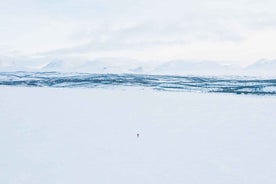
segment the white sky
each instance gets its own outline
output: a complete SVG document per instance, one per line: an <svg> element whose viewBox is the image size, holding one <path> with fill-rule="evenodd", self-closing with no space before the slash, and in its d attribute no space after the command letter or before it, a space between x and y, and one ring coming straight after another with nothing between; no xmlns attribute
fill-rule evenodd
<svg viewBox="0 0 276 184"><path fill-rule="evenodd" d="M270 0L151 0L38 0L0 0L0 55L49 56L53 57L66 56L81 56L90 58L101 57L122 57L145 60L200 59L237 63L245 65L262 58L271 59L276 59L276 0Z"/></svg>

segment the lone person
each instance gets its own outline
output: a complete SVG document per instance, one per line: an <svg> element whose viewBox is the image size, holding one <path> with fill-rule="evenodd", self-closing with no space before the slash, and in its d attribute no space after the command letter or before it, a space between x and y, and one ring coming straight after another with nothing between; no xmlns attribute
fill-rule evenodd
<svg viewBox="0 0 276 184"><path fill-rule="evenodd" d="M137 138L139 138L139 133L137 133Z"/></svg>

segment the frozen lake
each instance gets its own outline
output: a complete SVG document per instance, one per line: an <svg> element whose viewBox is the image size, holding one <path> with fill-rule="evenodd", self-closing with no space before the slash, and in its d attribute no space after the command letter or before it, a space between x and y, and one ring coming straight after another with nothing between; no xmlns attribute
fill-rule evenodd
<svg viewBox="0 0 276 184"><path fill-rule="evenodd" d="M276 125L275 120L276 98L272 96L238 95L232 94L177 92L171 92L132 88L123 89L119 88L112 89L44 88L6 87L0 87L0 142L1 148L0 171L0 183L13 184L41 184L64 183L68 184L83 183L107 183L159 184L176 183L245 184L243 183L257 184L261 183L272 184L276 183L276 146ZM140 137L135 137L138 132Z"/></svg>

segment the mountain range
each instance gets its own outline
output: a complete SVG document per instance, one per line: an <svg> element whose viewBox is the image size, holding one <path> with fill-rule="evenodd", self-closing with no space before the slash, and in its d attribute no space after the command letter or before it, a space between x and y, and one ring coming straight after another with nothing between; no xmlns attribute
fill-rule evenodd
<svg viewBox="0 0 276 184"><path fill-rule="evenodd" d="M0 57L0 72L27 71L50 72L74 72L97 73L125 73L148 74L173 75L208 75L212 76L221 75L257 76L276 76L276 60L270 60L262 59L250 65L243 67L236 65L219 64L222 62L217 62L205 60L174 60L166 62L143 62L122 58L105 58L93 59L95 60L65 58L61 59L51 59L41 58L33 59L23 58L23 59L4 57Z"/></svg>

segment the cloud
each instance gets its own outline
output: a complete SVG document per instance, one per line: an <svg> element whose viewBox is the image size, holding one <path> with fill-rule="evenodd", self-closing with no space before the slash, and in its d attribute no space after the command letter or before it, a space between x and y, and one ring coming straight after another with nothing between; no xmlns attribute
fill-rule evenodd
<svg viewBox="0 0 276 184"><path fill-rule="evenodd" d="M51 54L57 55L62 54L66 54L87 53L100 51L121 50L128 50L132 49L137 50L143 50L154 47L165 47L190 44L199 41L216 41L235 42L243 40L243 35L234 29L221 23L204 21L199 20L195 20L192 22L179 21L174 23L160 24L153 23L134 24L132 23L123 25L123 26L114 24L108 25L99 25L96 27L70 35L70 40L84 41L85 43L72 47L59 49L44 53L40 53L48 55Z"/></svg>
<svg viewBox="0 0 276 184"><path fill-rule="evenodd" d="M243 57L243 52L252 48L251 44L257 44L254 37L260 37L267 32L276 31L276 13L275 8L276 4L275 0L207 0L195 0L191 1L185 0L142 0L138 1L128 0L61 0L57 1L51 0L28 0L24 1L14 0L6 1L0 0L1 21L0 36L1 43L11 50L17 50L24 55L73 55L93 53L98 54L108 52L118 53L137 52L136 55L148 56L153 55L163 55L157 52L152 55L152 50L167 51L168 58L187 57L191 58L204 57L217 57L233 59L234 53L240 61L245 58L252 60L251 53ZM268 39L266 44L261 47L259 53L253 53L255 59L276 56L267 45L274 46ZM226 51L232 43L233 52ZM241 48L236 55L233 48ZM274 36L270 33L271 40L275 40ZM212 48L212 55L208 54Z"/></svg>

